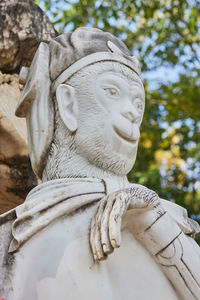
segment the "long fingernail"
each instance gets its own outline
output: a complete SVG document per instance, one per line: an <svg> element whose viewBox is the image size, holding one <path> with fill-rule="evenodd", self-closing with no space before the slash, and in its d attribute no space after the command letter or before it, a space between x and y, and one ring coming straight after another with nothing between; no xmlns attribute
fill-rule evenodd
<svg viewBox="0 0 200 300"><path fill-rule="evenodd" d="M96 254L92 255L94 256L94 260L97 260L97 255Z"/></svg>
<svg viewBox="0 0 200 300"><path fill-rule="evenodd" d="M104 244L103 247L104 253L108 254L113 252L114 249L113 248L108 246L109 245Z"/></svg>
<svg viewBox="0 0 200 300"><path fill-rule="evenodd" d="M99 260L101 260L103 255L102 254L100 251L97 251L97 255Z"/></svg>
<svg viewBox="0 0 200 300"><path fill-rule="evenodd" d="M118 240L117 242L114 238L113 240L112 238L111 243L114 248L119 248L120 246L120 244Z"/></svg>

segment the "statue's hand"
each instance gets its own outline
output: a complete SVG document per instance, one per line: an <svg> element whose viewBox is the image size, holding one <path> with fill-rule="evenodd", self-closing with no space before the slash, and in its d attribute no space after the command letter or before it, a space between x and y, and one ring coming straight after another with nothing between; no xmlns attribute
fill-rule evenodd
<svg viewBox="0 0 200 300"><path fill-rule="evenodd" d="M121 222L123 214L125 213L127 209L131 209L135 210L136 214L132 220L134 225L141 230L151 224L159 215L163 213L158 195L153 191L141 185L133 184L131 188L125 189L121 191L116 192L104 197L100 202L96 214L93 218L91 223L90 240L91 247L95 260L98 261L106 259L107 255L113 252L114 248L118 248L120 246L121 238Z"/></svg>

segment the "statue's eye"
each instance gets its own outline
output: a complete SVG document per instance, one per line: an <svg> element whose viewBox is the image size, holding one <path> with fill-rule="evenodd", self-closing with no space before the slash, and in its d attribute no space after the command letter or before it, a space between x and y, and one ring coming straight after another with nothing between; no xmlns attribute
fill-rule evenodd
<svg viewBox="0 0 200 300"><path fill-rule="evenodd" d="M141 100L140 99L136 99L134 102L136 109L140 112L144 111L143 110L143 104Z"/></svg>
<svg viewBox="0 0 200 300"><path fill-rule="evenodd" d="M104 90L106 93L108 95L112 97L119 97L120 94L119 93L118 89L114 88L104 88Z"/></svg>

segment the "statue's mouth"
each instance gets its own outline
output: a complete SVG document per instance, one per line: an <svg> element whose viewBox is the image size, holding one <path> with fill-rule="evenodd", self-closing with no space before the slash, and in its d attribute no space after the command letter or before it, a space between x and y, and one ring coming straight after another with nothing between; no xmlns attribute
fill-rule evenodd
<svg viewBox="0 0 200 300"><path fill-rule="evenodd" d="M121 137L123 139L133 144L136 144L137 143L137 139L135 139L132 137L131 137L118 129L114 124L113 127L113 128L117 135Z"/></svg>

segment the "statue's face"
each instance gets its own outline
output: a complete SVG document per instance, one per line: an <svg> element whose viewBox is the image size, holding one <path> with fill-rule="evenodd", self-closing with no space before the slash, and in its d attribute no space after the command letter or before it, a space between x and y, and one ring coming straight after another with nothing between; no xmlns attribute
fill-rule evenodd
<svg viewBox="0 0 200 300"><path fill-rule="evenodd" d="M97 76L95 84L95 88L94 95L99 105L103 107L108 115L108 118L105 118L105 138L107 142L111 143L113 148L117 151L124 155L129 156L135 153L135 150L137 147L140 134L139 127L141 123L144 109L144 93L141 85L136 82L129 83L127 79L122 77L118 74L113 72L108 72Z"/></svg>
<svg viewBox="0 0 200 300"><path fill-rule="evenodd" d="M84 89L80 88L76 93L79 108L78 127L76 135L76 142L79 152L91 162L101 168L106 169L118 175L125 175L130 171L135 161L140 133L139 129L143 116L145 101L144 90L141 82L139 78L136 74L132 74L131 79L117 72L108 71L94 76L85 81L84 85Z"/></svg>

